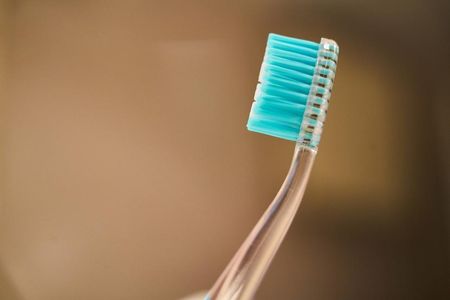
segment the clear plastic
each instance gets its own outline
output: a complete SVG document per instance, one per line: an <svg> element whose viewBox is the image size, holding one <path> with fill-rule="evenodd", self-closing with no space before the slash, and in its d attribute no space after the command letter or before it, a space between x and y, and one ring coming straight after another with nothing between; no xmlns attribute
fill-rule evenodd
<svg viewBox="0 0 450 300"><path fill-rule="evenodd" d="M252 299L259 285L273 258L288 230L302 200L316 154L316 150L297 144L289 171L286 178L277 195L230 262L219 278L206 296L205 300L221 300Z"/></svg>
<svg viewBox="0 0 450 300"><path fill-rule="evenodd" d="M312 85L309 92L292 163L287 176L280 190L275 198L242 245L207 295L205 300L225 300L252 299L262 279L287 232L297 211L304 194L319 143L331 93L335 74L339 50L338 45L332 40L322 38L319 49Z"/></svg>

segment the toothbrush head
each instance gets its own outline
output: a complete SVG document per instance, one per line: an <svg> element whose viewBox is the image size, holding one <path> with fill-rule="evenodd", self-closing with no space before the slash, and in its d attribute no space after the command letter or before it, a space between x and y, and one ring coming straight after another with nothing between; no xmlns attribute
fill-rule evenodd
<svg viewBox="0 0 450 300"><path fill-rule="evenodd" d="M335 74L339 50L338 46L334 41L322 38L320 43L303 40L271 33L269 36L256 90L247 126L249 130L297 142L313 149L317 149L322 131Z"/></svg>

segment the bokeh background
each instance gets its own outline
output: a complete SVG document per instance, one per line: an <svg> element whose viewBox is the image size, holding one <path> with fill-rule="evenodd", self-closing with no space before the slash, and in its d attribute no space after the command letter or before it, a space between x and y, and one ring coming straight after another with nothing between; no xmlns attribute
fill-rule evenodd
<svg viewBox="0 0 450 300"><path fill-rule="evenodd" d="M36 1L0 1L0 300L178 299L196 291L209 288L276 193L286 174L293 150L293 143L245 131L245 126L268 33L273 32L317 41L323 36L337 40L341 48L336 83L318 159L301 209L258 293L256 299L409 299L449 299L450 160L449 107L450 6L448 1L411 0L197 1Z"/></svg>

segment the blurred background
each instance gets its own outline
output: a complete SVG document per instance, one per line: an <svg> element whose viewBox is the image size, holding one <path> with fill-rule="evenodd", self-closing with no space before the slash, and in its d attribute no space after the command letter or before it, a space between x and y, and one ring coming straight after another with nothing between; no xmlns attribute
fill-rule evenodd
<svg viewBox="0 0 450 300"><path fill-rule="evenodd" d="M0 1L0 300L142 299L176 299L210 287L276 193L287 171L293 150L293 143L249 132L245 127L269 31L316 41L323 36L337 40L341 49L336 82L318 158L302 207L258 293L256 299L449 299L450 159L449 101L450 9L449 1L410 0L388 1L325 0L211 1L36 1Z"/></svg>

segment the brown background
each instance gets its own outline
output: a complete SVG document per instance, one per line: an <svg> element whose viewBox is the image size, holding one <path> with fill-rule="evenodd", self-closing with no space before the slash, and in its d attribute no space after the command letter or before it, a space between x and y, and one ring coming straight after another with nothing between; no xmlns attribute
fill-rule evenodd
<svg viewBox="0 0 450 300"><path fill-rule="evenodd" d="M176 299L210 286L273 197L285 176L292 153L293 143L248 132L245 127L268 31L318 41L322 35L337 40L341 47L337 79L319 156L301 209L258 294L256 299L449 299L449 212L449 67L450 9L448 1L407 0L395 1L317 0L295 1L1 1L0 80L0 300L143 299Z"/></svg>

